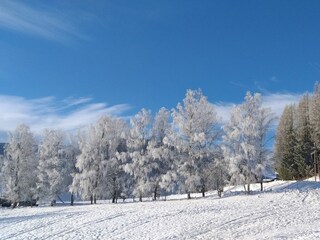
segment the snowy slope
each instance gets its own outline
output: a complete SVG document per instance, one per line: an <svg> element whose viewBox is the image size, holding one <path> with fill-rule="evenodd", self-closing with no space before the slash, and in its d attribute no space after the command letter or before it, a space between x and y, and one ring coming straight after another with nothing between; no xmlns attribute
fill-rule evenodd
<svg viewBox="0 0 320 240"><path fill-rule="evenodd" d="M297 182L284 182L278 181L266 184L267 191L263 193L256 192L249 196L243 194L236 188L230 188L220 200L214 192L205 198L195 198L191 200L185 200L186 195L174 196L175 200L149 202L121 203L117 204L103 203L94 206L84 204L72 207L68 206L7 209L0 209L0 239L132 239L320 239L320 233L320 185L311 181Z"/></svg>

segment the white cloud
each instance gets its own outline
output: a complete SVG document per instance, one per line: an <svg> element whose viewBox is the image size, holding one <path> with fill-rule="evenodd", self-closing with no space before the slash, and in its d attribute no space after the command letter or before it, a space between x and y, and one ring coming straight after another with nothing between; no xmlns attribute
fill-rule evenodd
<svg viewBox="0 0 320 240"><path fill-rule="evenodd" d="M217 113L218 117L220 117L222 122L224 123L228 121L230 118L230 113L232 109L235 105L236 104L231 103L227 103L219 102L221 103L217 103L213 104Z"/></svg>
<svg viewBox="0 0 320 240"><path fill-rule="evenodd" d="M127 117L122 115L131 107L127 104L122 104L110 106L105 103L99 103L95 102L90 98L70 98L59 100L53 97L47 97L35 99L27 99L22 97L16 96L0 95L0 141L4 141L7 136L7 132L15 129L17 125L24 123L30 126L32 131L39 134L46 128L61 129L67 131L75 130L86 126L97 121L97 119L103 115L109 115ZM262 94L263 106L271 108L276 117L280 117L284 108L286 105L298 102L303 94L284 93ZM229 103L222 102L214 104L216 110L223 123L229 120L231 110L237 103Z"/></svg>
<svg viewBox="0 0 320 240"><path fill-rule="evenodd" d="M40 9L33 8L24 4L20 2L8 0L0 0L0 27L23 33L25 33L45 38L51 40L62 42L64 42L68 39L73 38L88 39L84 34L80 33L76 27L72 24L61 13L52 11L50 12Z"/></svg>
<svg viewBox="0 0 320 240"><path fill-rule="evenodd" d="M286 105L297 103L302 96L302 94L288 93L274 93L272 94L268 94L262 95L263 105L265 107L270 108L275 115L278 119L281 115ZM214 104L216 110L218 115L222 118L222 122L226 122L228 121L230 117L230 113L232 109L235 105L235 103L226 103L220 102L222 103L218 103Z"/></svg>
<svg viewBox="0 0 320 240"><path fill-rule="evenodd" d="M270 108L275 115L276 117L280 117L286 105L298 103L303 94L287 93L273 93L275 94L262 95L262 98L264 107L266 107Z"/></svg>
<svg viewBox="0 0 320 240"><path fill-rule="evenodd" d="M130 106L126 104L122 104L109 106L105 103L94 103L92 99L88 98L70 98L59 101L53 97L49 97L34 99L28 99L17 96L0 95L0 132L5 132L13 130L21 123L29 125L31 129L37 133L41 133L46 128L56 128L68 131L81 128L95 122L100 117L104 115L120 116L126 111L130 109Z"/></svg>

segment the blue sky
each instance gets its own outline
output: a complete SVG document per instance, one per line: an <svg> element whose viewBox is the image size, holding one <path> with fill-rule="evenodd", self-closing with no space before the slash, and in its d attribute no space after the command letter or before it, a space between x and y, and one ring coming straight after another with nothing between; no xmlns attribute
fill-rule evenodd
<svg viewBox="0 0 320 240"><path fill-rule="evenodd" d="M143 107L151 109L153 113L163 106L170 109L183 99L186 89L194 89L201 88L210 101L215 104L220 115L227 115L231 105L242 101L247 90L263 93L266 105L272 107L279 114L285 104L296 101L302 93L312 90L315 81L320 80L320 2L315 0L304 1L288 0L215 1L211 0L143 0L137 1L127 0L83 1L77 0L27 1L1 0L0 5L0 125L0 131L11 130L17 123L24 122L39 130L49 126L70 129L95 121L98 116L104 113L123 116L129 116L137 112Z"/></svg>

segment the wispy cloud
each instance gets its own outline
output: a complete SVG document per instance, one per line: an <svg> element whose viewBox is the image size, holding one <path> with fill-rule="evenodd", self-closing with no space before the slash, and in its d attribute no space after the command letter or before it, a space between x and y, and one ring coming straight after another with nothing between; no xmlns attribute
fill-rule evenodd
<svg viewBox="0 0 320 240"><path fill-rule="evenodd" d="M300 102L299 101L303 95L304 94L290 93L272 93L274 94L263 95L262 98L264 107L270 108L275 115L276 117L280 117L286 105L293 104Z"/></svg>
<svg viewBox="0 0 320 240"><path fill-rule="evenodd" d="M275 76L273 76L269 78L269 81L275 83L276 83L280 80Z"/></svg>
<svg viewBox="0 0 320 240"><path fill-rule="evenodd" d="M16 126L23 123L29 125L35 133L41 133L46 128L60 129L69 131L81 128L95 122L100 117L103 115L121 116L131 107L127 104L122 104L110 106L105 103L94 103L92 99L88 98L70 98L62 100L58 100L53 97L47 97L36 99L27 99L22 97L14 96L0 95L0 132L5 132L10 131L16 128Z"/></svg>
<svg viewBox="0 0 320 240"><path fill-rule="evenodd" d="M229 81L229 85L230 83L231 85L245 89L248 89L248 86L247 86L242 83L233 81Z"/></svg>
<svg viewBox="0 0 320 240"><path fill-rule="evenodd" d="M0 95L0 141L6 140L7 132L15 129L17 125L24 123L30 126L35 133L40 134L45 128L60 129L67 131L75 130L86 126L97 121L101 116L105 115L120 116L126 118L125 113L132 108L127 104L109 105L105 103L95 102L90 98L70 98L59 100L52 96L35 99L27 99L22 97L16 96ZM303 94L285 93L262 94L263 106L270 108L276 117L280 117L284 108L286 105L298 102ZM238 103L225 102L213 103L222 123L228 122L230 116L231 109Z"/></svg>
<svg viewBox="0 0 320 240"><path fill-rule="evenodd" d="M270 93L266 94L262 95L263 106L272 109L270 110L274 113L275 117L279 119L286 105L297 103L302 96L304 94L286 93ZM235 103L231 103L221 102L219 103L215 103L214 105L218 115L221 117L222 122L227 122L230 118L230 113L232 109L235 105Z"/></svg>
<svg viewBox="0 0 320 240"><path fill-rule="evenodd" d="M49 11L42 9L38 9L27 5L21 2L9 0L0 0L0 28L3 28L22 33L33 35L55 41L64 42L71 38L89 39L83 34L64 16L60 13L55 11Z"/></svg>

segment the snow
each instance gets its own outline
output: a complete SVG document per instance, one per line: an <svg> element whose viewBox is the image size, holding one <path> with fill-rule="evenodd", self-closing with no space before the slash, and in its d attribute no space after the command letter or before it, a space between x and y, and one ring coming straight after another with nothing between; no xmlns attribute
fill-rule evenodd
<svg viewBox="0 0 320 240"><path fill-rule="evenodd" d="M79 202L77 206L38 207L7 209L0 209L0 239L133 239L318 239L320 235L320 183L311 181L295 182L276 181L265 184L265 192L254 191L251 195L244 195L242 187L229 187L220 200L215 192L210 192L207 197L201 198L199 194L193 194L191 200L186 200L186 195L169 196L167 201L128 202L115 204L105 202L94 205ZM252 185L253 189L259 189L259 185Z"/></svg>

